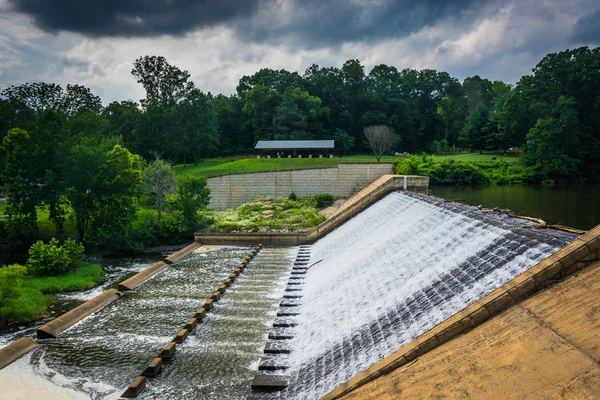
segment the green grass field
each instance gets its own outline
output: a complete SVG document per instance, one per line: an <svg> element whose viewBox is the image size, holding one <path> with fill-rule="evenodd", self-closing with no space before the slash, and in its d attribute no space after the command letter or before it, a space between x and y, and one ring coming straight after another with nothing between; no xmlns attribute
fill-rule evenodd
<svg viewBox="0 0 600 400"><path fill-rule="evenodd" d="M199 175L210 177L221 175L241 173L314 168L334 167L341 163L369 163L376 162L375 156L365 154L363 155L350 155L341 157L327 158L304 158L300 159L296 158L270 158L272 159L262 158L258 159L254 157L222 158L215 158L207 159L197 165L189 164L187 166L179 165L174 166L174 169L177 174L187 173L193 175ZM516 156L503 156L501 152L487 152L482 154L476 153L461 153L436 156L439 160L490 161L495 157L499 160L517 160ZM393 156L383 156L380 162L394 162L397 157Z"/></svg>
<svg viewBox="0 0 600 400"><path fill-rule="evenodd" d="M50 276L46 277L38 276L26 276L22 281L20 290L21 294L18 298L6 300L0 309L0 317L13 321L20 321L24 322L34 320L46 313L48 306L56 302L56 293L72 291L84 290L92 288L99 283L104 275L102 267L98 264L82 263L82 265L75 271L59 276Z"/></svg>

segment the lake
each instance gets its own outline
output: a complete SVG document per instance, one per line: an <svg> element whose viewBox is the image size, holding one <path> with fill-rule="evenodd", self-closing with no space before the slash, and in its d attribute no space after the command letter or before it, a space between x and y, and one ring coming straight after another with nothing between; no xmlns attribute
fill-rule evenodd
<svg viewBox="0 0 600 400"><path fill-rule="evenodd" d="M584 230L591 229L600 223L600 184L557 184L553 185L506 185L472 186L432 186L431 190L435 196L475 206L481 205L486 208L497 207L501 209L509 209L519 215L540 218L549 224L559 224Z"/></svg>

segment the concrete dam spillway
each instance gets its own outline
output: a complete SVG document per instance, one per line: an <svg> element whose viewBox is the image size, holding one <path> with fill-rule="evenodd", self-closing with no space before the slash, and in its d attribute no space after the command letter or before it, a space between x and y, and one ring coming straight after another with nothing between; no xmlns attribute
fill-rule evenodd
<svg viewBox="0 0 600 400"><path fill-rule="evenodd" d="M310 246L310 251L296 247L265 247L249 264L245 272L178 349L173 360L164 364L162 373L151 379L141 397L148 399L177 399L186 397L236 399L252 398L317 399L420 335L547 257L574 239L576 235L553 230L532 229L530 222L409 192L392 192ZM0 384L4 373L30 371L58 386L68 388L92 399L116 399L155 354L167 344L180 327L213 289L248 252L248 247L228 247L201 254L192 254L175 263L139 288L87 318L55 339L46 341L24 358L0 371ZM270 393L251 392L250 383L259 368L262 375L284 375L288 386L282 391ZM271 362L286 369L261 368L264 346L278 341L290 353L273 355ZM303 253L306 266L320 262L291 280L293 258ZM285 303L293 311L279 317ZM273 330L286 340L273 340ZM295 291L287 293L288 278Z"/></svg>

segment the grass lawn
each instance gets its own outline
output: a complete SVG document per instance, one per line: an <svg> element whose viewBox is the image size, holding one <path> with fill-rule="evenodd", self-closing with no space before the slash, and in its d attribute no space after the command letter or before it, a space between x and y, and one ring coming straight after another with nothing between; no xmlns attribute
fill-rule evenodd
<svg viewBox="0 0 600 400"><path fill-rule="evenodd" d="M100 265L96 264L82 263L82 265L75 271L62 275L45 277L37 276L27 276L22 280L21 289L21 294L18 298L6 300L0 309L0 317L7 320L23 322L34 320L46 313L48 307L56 301L56 293L71 291L85 290L92 288L98 284L104 275L104 271Z"/></svg>
<svg viewBox="0 0 600 400"><path fill-rule="evenodd" d="M503 156L503 152L484 152L483 154L475 153L460 153L444 155L435 155L436 160L440 161L445 160L452 160L475 161L491 161L494 157L498 160L507 161L518 161L518 156L512 155Z"/></svg>

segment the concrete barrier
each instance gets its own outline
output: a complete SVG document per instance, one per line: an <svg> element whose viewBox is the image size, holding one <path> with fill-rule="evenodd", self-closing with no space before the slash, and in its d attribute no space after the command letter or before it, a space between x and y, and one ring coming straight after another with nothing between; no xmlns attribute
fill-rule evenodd
<svg viewBox="0 0 600 400"><path fill-rule="evenodd" d="M37 329L37 338L55 338L63 331L115 300L120 297L116 289L111 289L84 303Z"/></svg>
<svg viewBox="0 0 600 400"><path fill-rule="evenodd" d="M133 398L138 397L141 392L142 392L146 385L146 378L142 376L139 376L126 390L122 395L122 397L131 398Z"/></svg>
<svg viewBox="0 0 600 400"><path fill-rule="evenodd" d="M15 361L22 356L28 352L32 350L38 346L38 344L30 339L26 338L21 338L5 347L0 350L0 370Z"/></svg>
<svg viewBox="0 0 600 400"><path fill-rule="evenodd" d="M158 262L143 270L122 282L118 284L118 289L122 291L130 291L134 289L158 273L167 267L167 264L163 262Z"/></svg>
<svg viewBox="0 0 600 400"><path fill-rule="evenodd" d="M169 360L174 356L176 349L176 343L174 342L170 342L159 354L160 358Z"/></svg>
<svg viewBox="0 0 600 400"><path fill-rule="evenodd" d="M395 352L349 380L324 396L321 400L331 400L338 399L356 389L414 360L444 343L457 337L480 325L492 317L576 272L595 261L600 259L600 224L566 246L483 298L477 301L427 332L408 343Z"/></svg>
<svg viewBox="0 0 600 400"><path fill-rule="evenodd" d="M216 245L262 243L277 245L300 245L313 242L325 235L391 191L402 190L422 191L429 189L429 178L422 176L406 176L385 174L351 197L338 209L334 215L316 227L310 230L298 232L274 233L207 233L203 232L195 234L195 240L202 243Z"/></svg>
<svg viewBox="0 0 600 400"><path fill-rule="evenodd" d="M150 363L142 373L142 376L150 377L154 377L155 376L161 371L162 367L162 358L158 357L157 357Z"/></svg>
<svg viewBox="0 0 600 400"><path fill-rule="evenodd" d="M191 244L176 252L170 255L164 259L164 263L171 264L177 261L183 257L191 253L200 247L201 245L200 243L196 241L196 242Z"/></svg>

